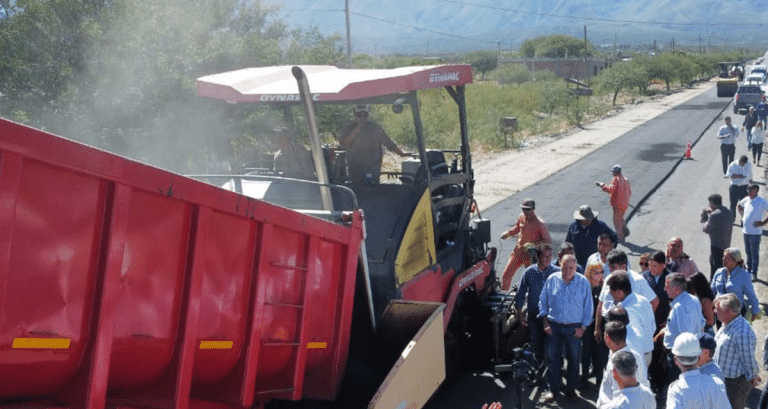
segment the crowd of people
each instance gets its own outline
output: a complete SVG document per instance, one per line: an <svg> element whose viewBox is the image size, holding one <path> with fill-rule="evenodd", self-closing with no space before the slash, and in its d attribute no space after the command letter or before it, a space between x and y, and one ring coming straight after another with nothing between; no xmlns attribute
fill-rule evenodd
<svg viewBox="0 0 768 409"><path fill-rule="evenodd" d="M673 236L668 242L666 250L643 254L635 271L626 253L616 247L628 235L623 219L632 191L618 164L611 169L614 177L610 184L596 183L610 194L615 226L620 235L599 219L590 206L582 205L575 212L564 242L554 255L546 223L535 214L535 201L525 198L517 223L501 237L519 236L518 243L504 272L502 287L507 290L518 267L526 264L515 295L516 317L527 328L534 355L540 366L540 382L547 386L542 398L547 402L575 399L577 392L594 378L598 389L597 408L657 408L657 398L666 400L666 408L744 408L749 391L761 383L756 352L757 338L750 322L763 314L751 280L758 272L761 227L767 223L768 202L758 196L759 186L752 182L751 174L724 166L724 170L733 183L746 178L745 195L734 202L731 196L732 211L723 205L721 195L713 194L701 215L702 229L711 238L710 273L706 275L684 250L682 238ZM734 219L741 220L744 237L746 258L731 242ZM768 341L766 337L763 365L768 369ZM768 407L768 389L761 398L760 408ZM746 156L730 164L749 164Z"/></svg>

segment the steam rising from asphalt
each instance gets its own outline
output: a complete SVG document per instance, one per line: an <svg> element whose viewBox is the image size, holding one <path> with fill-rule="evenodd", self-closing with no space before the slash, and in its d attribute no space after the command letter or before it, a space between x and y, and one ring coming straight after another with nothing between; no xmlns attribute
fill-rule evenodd
<svg viewBox="0 0 768 409"><path fill-rule="evenodd" d="M186 0L148 0L134 3L120 12L124 17L103 34L103 39L91 49L87 57L89 64L79 89L83 91L67 114L57 111L49 113L45 121L49 130L127 157L180 173L219 173L224 170L224 163L240 163L254 159L234 156L243 152L243 143L233 147L232 140L244 139L244 135L238 135L238 124L222 115L226 105L223 101L203 99L197 96L195 80L199 76L227 70L242 68L236 61L222 61L222 55L228 43L215 50L216 41L224 42L233 37L226 34L231 29L216 21L222 17L214 15L203 0L191 4Z"/></svg>

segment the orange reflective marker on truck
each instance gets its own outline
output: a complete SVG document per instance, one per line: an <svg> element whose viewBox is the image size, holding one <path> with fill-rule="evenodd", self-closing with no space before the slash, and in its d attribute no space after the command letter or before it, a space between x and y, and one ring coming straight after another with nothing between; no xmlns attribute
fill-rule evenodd
<svg viewBox="0 0 768 409"><path fill-rule="evenodd" d="M65 338L14 338L12 345L12 349L68 349L72 340Z"/></svg>

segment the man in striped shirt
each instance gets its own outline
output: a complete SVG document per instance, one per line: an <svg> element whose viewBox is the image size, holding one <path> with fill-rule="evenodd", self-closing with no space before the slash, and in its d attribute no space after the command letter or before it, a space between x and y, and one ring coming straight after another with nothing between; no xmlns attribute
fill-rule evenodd
<svg viewBox="0 0 768 409"><path fill-rule="evenodd" d="M733 293L726 293L717 297L714 303L717 317L723 324L717 333L715 338L717 346L714 355L714 359L720 367L725 377L725 382L728 398L733 409L743 409L746 404L746 399L751 388L759 385L761 381L759 374L759 366L755 357L756 335L749 322L740 315L741 302Z"/></svg>

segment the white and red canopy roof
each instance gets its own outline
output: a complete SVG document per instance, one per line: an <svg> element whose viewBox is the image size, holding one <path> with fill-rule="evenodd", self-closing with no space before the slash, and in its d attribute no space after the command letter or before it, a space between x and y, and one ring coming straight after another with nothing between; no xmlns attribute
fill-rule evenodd
<svg viewBox="0 0 768 409"><path fill-rule="evenodd" d="M333 66L301 66L307 77L311 93L315 102L338 102L364 100L374 100L378 97L409 92L416 90L468 84L473 81L471 66L463 64L405 67L390 69L344 69ZM244 69L201 77L197 81L198 95L233 102L258 103L300 103L299 87L291 71L292 66L270 66Z"/></svg>

